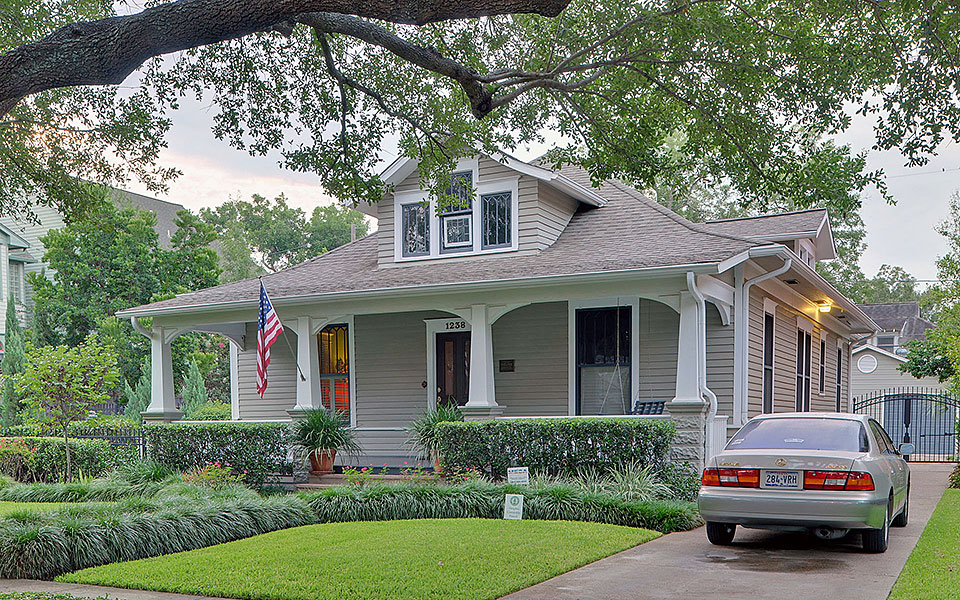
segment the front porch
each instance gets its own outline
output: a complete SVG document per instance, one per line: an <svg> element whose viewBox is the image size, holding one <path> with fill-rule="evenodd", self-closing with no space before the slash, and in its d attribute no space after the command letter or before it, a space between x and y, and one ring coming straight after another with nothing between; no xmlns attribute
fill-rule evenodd
<svg viewBox="0 0 960 600"><path fill-rule="evenodd" d="M681 429L675 457L700 463L713 445L726 441L725 423L708 433L707 421L724 422L732 406L733 376L731 309L732 288L703 274L692 283L683 277L526 290L526 294L471 295L469 303L400 300L388 303L372 301L303 306L276 306L286 331L272 348L268 390L262 399L256 394L256 324L223 313L218 321L202 323L157 318L149 334L153 343L153 399L144 417L156 420L180 419L174 408L169 346L175 336L187 330L213 331L229 336L231 343L233 420L276 421L297 418L305 409L321 407L347 411L364 447L361 458L337 457L345 464L401 466L415 463L406 441L408 423L441 403L459 406L467 419L576 416L654 418L672 417Z"/></svg>

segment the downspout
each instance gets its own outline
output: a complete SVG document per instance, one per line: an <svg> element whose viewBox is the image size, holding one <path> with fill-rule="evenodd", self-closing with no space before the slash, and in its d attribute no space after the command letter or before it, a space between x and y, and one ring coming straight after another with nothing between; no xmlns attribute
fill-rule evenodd
<svg viewBox="0 0 960 600"><path fill-rule="evenodd" d="M148 330L141 325L137 317L130 317L131 323L134 330L150 339L154 339L155 335L152 331Z"/></svg>
<svg viewBox="0 0 960 600"><path fill-rule="evenodd" d="M705 425L703 455L705 461L709 459L711 430L712 422L718 411L718 404L716 394L709 389L706 379L706 309L705 298L697 286L696 281L696 275L692 272L688 272L686 277L687 281L687 287L697 302L697 344L698 366L698 386L700 393L708 399L709 407Z"/></svg>
<svg viewBox="0 0 960 600"><path fill-rule="evenodd" d="M747 411L747 391L748 369L747 342L749 338L749 321L750 289L757 284L785 273L792 267L792 257L788 254L784 256L786 248L778 245L751 249L749 254L750 258L770 256L780 256L783 260L783 266L743 282L739 294L740 302L736 309L735 336L735 362L739 362L736 370L739 375L739 387L735 390L734 407L734 425L739 426L744 424Z"/></svg>

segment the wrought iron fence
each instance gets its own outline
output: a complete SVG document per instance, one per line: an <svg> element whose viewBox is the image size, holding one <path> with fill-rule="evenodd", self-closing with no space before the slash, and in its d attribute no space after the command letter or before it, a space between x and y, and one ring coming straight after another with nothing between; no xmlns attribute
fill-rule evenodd
<svg viewBox="0 0 960 600"><path fill-rule="evenodd" d="M908 459L915 462L956 462L960 455L960 398L942 389L917 387L899 387L864 394L854 399L854 412L870 416L879 422L896 443L912 443L917 450Z"/></svg>

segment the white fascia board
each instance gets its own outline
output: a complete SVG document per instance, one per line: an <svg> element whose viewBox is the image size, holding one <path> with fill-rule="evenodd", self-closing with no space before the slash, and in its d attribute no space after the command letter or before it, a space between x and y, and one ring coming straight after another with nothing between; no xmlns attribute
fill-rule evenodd
<svg viewBox="0 0 960 600"><path fill-rule="evenodd" d="M908 362L906 358L900 356L870 344L866 344L855 348L852 352L852 354L857 354L865 350L869 350L896 360L902 363Z"/></svg>
<svg viewBox="0 0 960 600"><path fill-rule="evenodd" d="M505 288L535 287L555 283L586 283L624 279L633 279L661 277L673 275L685 275L688 271L700 274L717 274L718 263L694 263L694 264L569 274L514 278L491 281L477 281L382 288L352 292L334 292L270 298L273 304L279 306L331 300L347 300L382 297L403 297L436 293L465 292L495 290ZM219 311L256 306L257 299L216 302L174 307L127 309L116 314L121 318L176 315L214 310Z"/></svg>
<svg viewBox="0 0 960 600"><path fill-rule="evenodd" d="M825 214L817 233L815 240L817 251L817 260L831 260L837 258L835 241L827 214Z"/></svg>
<svg viewBox="0 0 960 600"><path fill-rule="evenodd" d="M750 256L754 258L765 256L778 255L793 258L792 269L800 273L804 278L826 294L830 299L834 301L847 313L865 325L867 331L877 332L881 331L878 325L861 309L812 268L804 262L791 250L784 245L775 245L759 247L750 249Z"/></svg>
<svg viewBox="0 0 960 600"><path fill-rule="evenodd" d="M504 154L496 153L491 158L516 171L542 181L580 201L600 208L606 204L607 200L592 190L565 177L554 171L535 166Z"/></svg>

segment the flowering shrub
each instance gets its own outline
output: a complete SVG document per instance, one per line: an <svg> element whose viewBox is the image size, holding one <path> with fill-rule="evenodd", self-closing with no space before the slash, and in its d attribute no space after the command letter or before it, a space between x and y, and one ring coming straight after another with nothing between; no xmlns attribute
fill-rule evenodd
<svg viewBox="0 0 960 600"><path fill-rule="evenodd" d="M342 472L346 479L348 484L361 486L371 482L376 475L385 475L388 471L388 464L386 462L383 466L375 470L372 466L356 467L344 467Z"/></svg>
<svg viewBox="0 0 960 600"><path fill-rule="evenodd" d="M189 472L183 475L184 482L190 484L216 488L231 484L238 484L243 482L243 474L234 474L229 463L223 463L215 462Z"/></svg>

